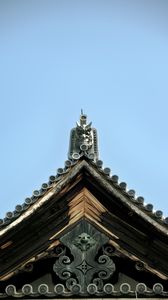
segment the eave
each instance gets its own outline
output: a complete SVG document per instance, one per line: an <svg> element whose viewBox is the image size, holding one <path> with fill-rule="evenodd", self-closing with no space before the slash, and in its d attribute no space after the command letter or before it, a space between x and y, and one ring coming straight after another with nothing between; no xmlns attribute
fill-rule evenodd
<svg viewBox="0 0 168 300"><path fill-rule="evenodd" d="M28 207L26 211L25 211L8 225L0 230L0 237L1 237L13 228L28 218L33 214L41 207L47 203L52 197L58 195L64 188L68 186L68 184L72 182L75 177L84 169L89 172L90 175L93 176L100 186L107 191L107 193L117 198L133 212L143 218L145 222L147 222L151 225L155 227L158 231L167 236L168 236L168 230L166 224L159 219L154 217L156 216L152 213L147 211L144 206L137 201L135 197L129 195L129 191L127 192L122 190L119 184L113 182L113 178L106 174L104 172L100 167L99 169L94 162L88 160L88 159L84 157L79 160L62 175L59 176L59 181L54 182L41 196L37 197L37 200L33 204Z"/></svg>

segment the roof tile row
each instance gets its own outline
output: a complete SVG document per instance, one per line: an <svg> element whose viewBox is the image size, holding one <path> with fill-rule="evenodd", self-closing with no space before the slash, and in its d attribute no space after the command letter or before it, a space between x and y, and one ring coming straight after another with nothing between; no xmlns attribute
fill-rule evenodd
<svg viewBox="0 0 168 300"><path fill-rule="evenodd" d="M60 181L63 176L68 173L73 166L80 160L81 156L86 156L89 160L97 169L100 172L119 190L132 201L141 209L145 211L153 218L163 225L168 225L168 217L163 218L163 213L161 210L153 211L153 204L145 204L144 200L145 199L141 196L136 197L136 194L134 190L128 190L126 182L119 182L119 178L116 174L111 176L111 172L110 168L103 168L103 161L97 160L96 162L85 153L83 153L78 159L74 160L65 160L65 168L57 168L57 175L50 175L48 183L43 183L40 190L35 190L30 198L26 198L22 205L16 205L14 212L7 212L5 218L0 220L0 229L3 228L14 221L16 219L24 212L34 203L50 189L51 189L56 182Z"/></svg>

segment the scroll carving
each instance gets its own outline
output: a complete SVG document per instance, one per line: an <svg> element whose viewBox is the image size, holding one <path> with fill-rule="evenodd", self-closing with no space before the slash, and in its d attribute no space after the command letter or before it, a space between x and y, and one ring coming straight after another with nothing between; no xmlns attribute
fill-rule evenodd
<svg viewBox="0 0 168 300"><path fill-rule="evenodd" d="M85 223L81 223L74 229L69 233L64 236L61 240L66 249L59 257L54 264L53 269L56 274L64 283L68 291L72 291L74 287L78 286L80 291L79 293L83 295L87 295L90 284L96 285L98 291L102 292L105 282L111 278L116 269L115 263L112 261L110 249L107 250L104 246L108 241L108 238L103 234L99 232L93 227L89 224Z"/></svg>

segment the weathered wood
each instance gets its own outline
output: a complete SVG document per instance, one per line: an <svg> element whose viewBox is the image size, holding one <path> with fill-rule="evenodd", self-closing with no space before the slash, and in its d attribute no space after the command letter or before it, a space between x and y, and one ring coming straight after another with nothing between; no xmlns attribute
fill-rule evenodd
<svg viewBox="0 0 168 300"><path fill-rule="evenodd" d="M158 280L168 280L168 248L167 250L168 233L167 229L161 225L140 209L125 195L107 179L95 168L84 160L77 163L68 174L63 177L59 182L22 215L15 221L6 228L0 231L1 238L0 251L0 281L15 277L15 272L20 268L22 269L29 262L36 262L47 257L46 251L54 249L60 242L59 239L66 233L70 231L83 220L93 225L99 232L103 233L110 239L110 243L117 249L118 258L128 258L132 262L143 262L148 273L152 276L157 276Z"/></svg>

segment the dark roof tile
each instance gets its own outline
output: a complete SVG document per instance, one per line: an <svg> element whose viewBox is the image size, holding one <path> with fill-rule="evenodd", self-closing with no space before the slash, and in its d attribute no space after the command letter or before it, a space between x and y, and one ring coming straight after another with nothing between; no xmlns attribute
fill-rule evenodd
<svg viewBox="0 0 168 300"><path fill-rule="evenodd" d="M110 176L111 170L107 167L103 169L103 161L101 160L94 161L92 157L89 159L87 153L82 153L78 160L70 159L65 161L65 167L57 169L57 175L50 175L48 183L43 183L40 190L35 190L32 196L25 199L24 203L21 205L16 205L14 212L7 212L5 218L0 220L0 228L2 228L13 222L17 218L42 196L46 193L46 191L50 190L56 182L60 181L72 168L80 160L82 156L89 160L91 164L109 181L111 181L111 184L121 191L121 193L128 197L136 205L141 209L147 213L153 218L161 224L168 226L168 217L163 218L163 213L161 210L153 211L153 204L144 204L144 198L141 196L136 197L133 189L127 191L127 184L124 182L119 182L119 176L115 175Z"/></svg>

